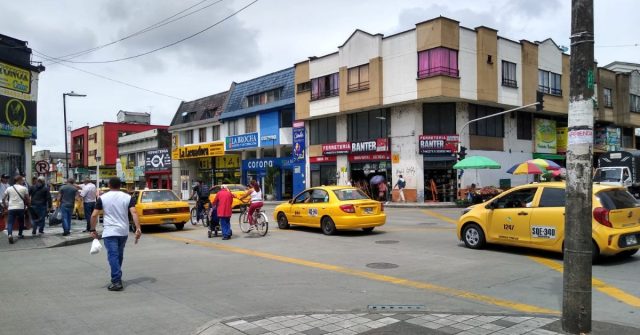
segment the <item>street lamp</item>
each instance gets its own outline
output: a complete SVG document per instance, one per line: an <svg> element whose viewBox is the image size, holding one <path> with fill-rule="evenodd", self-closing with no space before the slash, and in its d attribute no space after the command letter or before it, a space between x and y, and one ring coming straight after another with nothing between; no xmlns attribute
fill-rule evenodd
<svg viewBox="0 0 640 335"><path fill-rule="evenodd" d="M84 94L79 94L72 91L68 93L63 93L63 109L64 123L65 153L65 157L66 177L68 180L69 176L69 159L68 144L67 129L66 106L66 96L75 97L86 97L86 95Z"/></svg>
<svg viewBox="0 0 640 335"><path fill-rule="evenodd" d="M99 194L100 184L100 168L101 156L97 155L96 156L95 158L97 166L96 171L96 183L98 191L98 195Z"/></svg>

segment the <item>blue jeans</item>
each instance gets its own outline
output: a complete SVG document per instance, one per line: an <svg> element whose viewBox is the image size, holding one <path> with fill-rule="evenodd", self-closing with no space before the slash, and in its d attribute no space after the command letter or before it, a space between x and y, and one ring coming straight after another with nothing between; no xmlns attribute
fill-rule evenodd
<svg viewBox="0 0 640 335"><path fill-rule="evenodd" d="M14 209L8 211L7 232L9 236L11 236L13 231L13 225L16 219L17 221L18 219L19 227L19 236L23 235L24 225L24 220L25 210L23 209Z"/></svg>
<svg viewBox="0 0 640 335"><path fill-rule="evenodd" d="M123 261L124 251L125 246L128 236L112 236L108 237L103 237L105 247L107 251L107 255L109 264L111 269L111 283L117 283L121 281L122 273L121 269Z"/></svg>
<svg viewBox="0 0 640 335"><path fill-rule="evenodd" d="M221 225L222 235L224 237L230 237L232 232L230 225L230 217L219 217L220 225Z"/></svg>
<svg viewBox="0 0 640 335"><path fill-rule="evenodd" d="M32 217L32 224L33 226L32 230L32 234L36 234L37 233L39 227L39 232L42 233L44 232L45 220L46 212L47 208L46 205L32 205L31 207L34 209L40 219L34 221Z"/></svg>
<svg viewBox="0 0 640 335"><path fill-rule="evenodd" d="M62 219L62 224L63 232L65 233L69 233L71 228L71 223L72 213L73 207L69 207L63 206L61 207Z"/></svg>
<svg viewBox="0 0 640 335"><path fill-rule="evenodd" d="M90 224L91 218L92 213L95 208L95 202L84 202L83 204L84 210L84 214L86 222L86 230L90 230L91 228Z"/></svg>

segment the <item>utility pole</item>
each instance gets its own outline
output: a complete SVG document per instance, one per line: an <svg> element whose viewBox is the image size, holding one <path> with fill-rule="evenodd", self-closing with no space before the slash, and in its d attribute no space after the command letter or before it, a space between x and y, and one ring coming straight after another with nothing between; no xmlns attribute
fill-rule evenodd
<svg viewBox="0 0 640 335"><path fill-rule="evenodd" d="M592 251L594 247L592 243L592 185L593 133L594 57L593 13L593 0L572 0L571 41L569 113L568 120L568 137L566 199L563 290L562 325L563 330L572 334L589 333L591 329L592 315Z"/></svg>

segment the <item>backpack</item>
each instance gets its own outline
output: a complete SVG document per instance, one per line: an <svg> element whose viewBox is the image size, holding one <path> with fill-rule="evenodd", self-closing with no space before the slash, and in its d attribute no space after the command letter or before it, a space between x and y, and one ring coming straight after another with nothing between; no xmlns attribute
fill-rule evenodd
<svg viewBox="0 0 640 335"><path fill-rule="evenodd" d="M209 198L210 193L209 188L204 186L205 185L201 185L199 186L198 195L199 199L205 200Z"/></svg>
<svg viewBox="0 0 640 335"><path fill-rule="evenodd" d="M405 188L406 184L407 183L403 180L399 180L397 183L399 188Z"/></svg>

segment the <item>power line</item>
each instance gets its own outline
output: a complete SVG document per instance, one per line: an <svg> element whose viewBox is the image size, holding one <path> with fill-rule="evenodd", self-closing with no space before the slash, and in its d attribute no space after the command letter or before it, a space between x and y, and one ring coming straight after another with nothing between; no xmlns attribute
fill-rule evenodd
<svg viewBox="0 0 640 335"><path fill-rule="evenodd" d="M221 2L225 0L219 0L215 2L191 12L172 20L171 19L201 4L211 0L203 0L171 16L157 22L149 26L121 38L102 45L58 57L48 56L48 57L59 61L52 63L55 64L63 60L67 60L76 58L80 56L85 55L103 48L123 41L128 39L145 33L182 19L192 15Z"/></svg>
<svg viewBox="0 0 640 335"><path fill-rule="evenodd" d="M248 8L260 0L255 0L250 3L213 24L197 32L186 37L169 44L163 46L146 52L131 56L116 59L100 61L80 61L60 60L58 61L66 63L87 64L98 64L111 63L123 61L138 58L170 47L178 44L192 38L205 32L224 22Z"/></svg>
<svg viewBox="0 0 640 335"><path fill-rule="evenodd" d="M612 48L629 47L636 47L640 46L640 43L635 43L635 44L617 45L597 45L594 47L599 48Z"/></svg>

